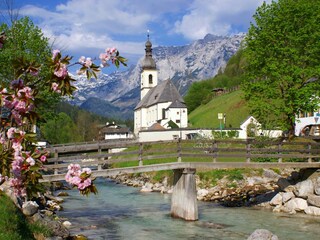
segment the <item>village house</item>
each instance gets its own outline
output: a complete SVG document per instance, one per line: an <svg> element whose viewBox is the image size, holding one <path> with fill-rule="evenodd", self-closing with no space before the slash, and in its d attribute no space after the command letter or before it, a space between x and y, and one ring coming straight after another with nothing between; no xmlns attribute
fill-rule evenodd
<svg viewBox="0 0 320 240"><path fill-rule="evenodd" d="M102 140L121 139L132 139L133 137L133 135L129 128L125 126L121 126L114 123L116 122L109 123L108 121L106 124L106 125L101 128L99 132L99 139Z"/></svg>

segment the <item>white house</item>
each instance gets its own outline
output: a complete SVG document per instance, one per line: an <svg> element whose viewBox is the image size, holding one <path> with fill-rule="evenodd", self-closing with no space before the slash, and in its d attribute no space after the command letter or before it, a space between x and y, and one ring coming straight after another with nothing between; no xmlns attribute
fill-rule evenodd
<svg viewBox="0 0 320 240"><path fill-rule="evenodd" d="M139 131L153 129L154 127L166 129L179 128L186 128L188 123L188 115L187 108L182 97L170 79L163 81L158 84L158 72L155 61L152 57L152 43L150 42L149 37L145 45L145 56L142 62L141 83L141 96L140 101L134 110L134 133L138 136Z"/></svg>
<svg viewBox="0 0 320 240"><path fill-rule="evenodd" d="M99 132L99 138L102 140L121 139L131 139L133 138L133 134L132 133L128 127L120 126L116 124L113 122L111 123L107 122L106 125L101 128Z"/></svg>
<svg viewBox="0 0 320 240"><path fill-rule="evenodd" d="M300 113L296 116L295 123L295 135L298 136L320 136L320 108L318 111L305 113Z"/></svg>

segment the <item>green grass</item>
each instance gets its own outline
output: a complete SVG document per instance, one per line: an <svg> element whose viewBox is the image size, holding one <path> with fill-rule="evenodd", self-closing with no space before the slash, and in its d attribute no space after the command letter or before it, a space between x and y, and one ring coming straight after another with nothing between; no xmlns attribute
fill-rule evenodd
<svg viewBox="0 0 320 240"><path fill-rule="evenodd" d="M36 239L33 237L33 233L43 234L45 236L50 236L51 232L45 227L36 223L32 223L32 224L27 221L25 217L22 213L13 203L9 198L0 191L0 240L27 240Z"/></svg>
<svg viewBox="0 0 320 240"><path fill-rule="evenodd" d="M190 127L213 128L220 128L220 123L218 119L218 113L226 113L226 128L239 128L240 124L249 116L249 111L247 106L245 102L242 98L242 91L239 90L234 92L227 94L215 97L208 103L199 107L192 112L188 115Z"/></svg>

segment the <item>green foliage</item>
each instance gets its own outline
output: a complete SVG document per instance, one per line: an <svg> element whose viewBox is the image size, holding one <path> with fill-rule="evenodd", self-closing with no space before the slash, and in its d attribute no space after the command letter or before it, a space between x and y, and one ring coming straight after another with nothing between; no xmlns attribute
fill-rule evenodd
<svg viewBox="0 0 320 240"><path fill-rule="evenodd" d="M245 98L248 102L252 114L262 123L264 128L270 129L275 127L279 127L283 130L288 130L291 136L294 130L295 116L299 111L312 111L318 107L319 102L319 98L314 96L319 96L320 85L318 81L310 81L310 79L317 80L320 76L320 45L319 43L320 31L318 24L320 20L320 8L319 1L315 0L281 0L274 1L269 5L265 3L257 9L254 17L255 23L252 23L245 40L246 72L246 80L243 86L245 94Z"/></svg>
<svg viewBox="0 0 320 240"><path fill-rule="evenodd" d="M75 124L74 123L68 115L64 113L59 113L56 118L49 120L46 124L41 127L41 130L45 139L49 141L51 144L64 143L73 142L84 141L76 130L77 129Z"/></svg>
<svg viewBox="0 0 320 240"><path fill-rule="evenodd" d="M0 218L0 240L28 240L34 239L33 233L40 233L47 237L52 234L50 230L46 227L37 223L28 223L25 217L19 209L15 206L11 200L0 191L0 213L1 211Z"/></svg>
<svg viewBox="0 0 320 240"><path fill-rule="evenodd" d="M45 79L51 76L49 69L49 67L44 64L51 56L51 51L48 39L43 34L40 28L34 25L32 21L27 16L16 21L10 26L3 23L0 27L0 32L5 32L5 38L3 47L0 52L0 85L7 87L10 82L18 77L22 79L26 85L27 84L33 88L37 87L38 94L34 102L39 106L36 110L41 118L40 121L44 121L48 117L52 117L54 109L59 101L60 97L58 94L50 92L47 89ZM35 68L35 66L41 66L41 70L39 73ZM34 74L20 74L25 71L28 72L33 72Z"/></svg>
<svg viewBox="0 0 320 240"><path fill-rule="evenodd" d="M211 182L212 185L216 185L218 181L225 177L230 181L237 180L242 180L244 171L241 169L219 169L210 171L202 172L198 172L197 174L200 178L200 180L204 181Z"/></svg>
<svg viewBox="0 0 320 240"><path fill-rule="evenodd" d="M176 123L171 120L168 122L168 126L172 129L178 129L179 127Z"/></svg>
<svg viewBox="0 0 320 240"><path fill-rule="evenodd" d="M235 55L230 58L224 71L220 70L214 78L198 82L194 82L190 87L184 99L188 108L189 114L193 111L198 107L211 101L213 97L212 89L217 88L221 88L228 89L232 88L241 84L243 80L243 67L245 63L245 59L243 55L243 51L241 48Z"/></svg>
<svg viewBox="0 0 320 240"><path fill-rule="evenodd" d="M217 130L216 131L212 131L212 135L214 139L223 139L230 138L228 139L234 138L238 138L239 134L240 133L236 130L222 131L221 132Z"/></svg>

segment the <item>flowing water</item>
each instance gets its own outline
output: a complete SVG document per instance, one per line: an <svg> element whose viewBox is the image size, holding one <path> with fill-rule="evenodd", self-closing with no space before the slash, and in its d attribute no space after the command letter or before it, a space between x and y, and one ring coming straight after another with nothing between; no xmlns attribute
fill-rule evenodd
<svg viewBox="0 0 320 240"><path fill-rule="evenodd" d="M178 219L174 219L170 217L170 195L157 193L140 193L138 188L124 186L105 179L97 179L96 183L99 193L88 197L81 196L75 189L68 192L70 196L65 198L65 202L63 203L64 211L57 213L61 217L66 217L72 223L71 232L73 235L78 234L82 234L92 239L106 239L110 240L119 239L137 239L141 240L148 239L206 239L229 240L245 240L256 229L267 229L277 235L280 240L313 240L320 239L320 217L312 217L301 214L296 215L292 215L273 213L271 211L252 208L225 208L213 203L202 202L198 202L199 210L199 220L194 222L189 222Z"/></svg>

